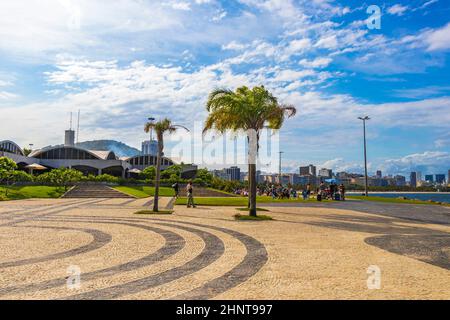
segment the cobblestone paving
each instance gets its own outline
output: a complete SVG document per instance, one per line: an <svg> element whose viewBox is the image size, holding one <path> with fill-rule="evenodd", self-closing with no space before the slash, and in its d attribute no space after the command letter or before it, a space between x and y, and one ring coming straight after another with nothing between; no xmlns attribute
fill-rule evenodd
<svg viewBox="0 0 450 320"><path fill-rule="evenodd" d="M176 205L174 215L138 215L132 214L150 204L150 199L61 199L57 200L29 200L0 203L0 299L332 299L336 298L353 299L433 298L450 299L450 227L445 224L403 219L398 217L351 210L321 207L267 207L275 220L256 222L235 221L232 217L236 212L235 208L203 207L191 209ZM381 288L373 290L367 287L368 268L375 265L381 270ZM161 206L171 206L171 198L161 198ZM71 270L80 270L80 276L71 274ZM74 276L80 285L73 287Z"/></svg>

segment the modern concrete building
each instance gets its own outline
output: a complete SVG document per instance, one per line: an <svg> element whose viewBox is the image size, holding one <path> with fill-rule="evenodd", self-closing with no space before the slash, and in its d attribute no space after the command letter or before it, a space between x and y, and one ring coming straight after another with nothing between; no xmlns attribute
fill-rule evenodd
<svg viewBox="0 0 450 320"><path fill-rule="evenodd" d="M0 152L4 152L18 155L25 156L23 151L17 144L13 142L8 140L3 140L5 141L0 141Z"/></svg>
<svg viewBox="0 0 450 320"><path fill-rule="evenodd" d="M0 156L5 156L10 158L16 162L20 169L24 169L27 165L36 163L51 169L62 168L60 167L76 169L82 172L86 175L90 174L94 175L107 174L124 178L129 176L128 172L132 169L136 169L143 170L147 167L156 165L156 156L147 154L139 155L134 157L122 158L117 157L115 153L111 151L88 150L75 146L75 132L68 129L65 133L64 145L51 146L33 151L29 156L25 156L23 151L18 145L11 141L7 140L0 142ZM192 165L184 165L182 173L183 177L190 178L194 176L198 166ZM161 168L163 170L176 163L170 159L163 156Z"/></svg>

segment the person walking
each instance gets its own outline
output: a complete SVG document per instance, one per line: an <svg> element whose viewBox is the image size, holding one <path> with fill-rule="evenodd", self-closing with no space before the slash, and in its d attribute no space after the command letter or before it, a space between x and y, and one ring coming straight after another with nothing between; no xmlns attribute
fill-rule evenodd
<svg viewBox="0 0 450 320"><path fill-rule="evenodd" d="M339 187L340 199L341 201L345 201L345 190L346 192L344 184L341 183Z"/></svg>
<svg viewBox="0 0 450 320"><path fill-rule="evenodd" d="M179 186L178 182L175 182L172 186L173 189L175 194L175 198L178 198L179 194Z"/></svg>
<svg viewBox="0 0 450 320"><path fill-rule="evenodd" d="M193 192L193 185L192 181L189 181L187 186L186 188L188 201L187 202L187 207L190 208L192 206L194 208L196 207L194 203Z"/></svg>

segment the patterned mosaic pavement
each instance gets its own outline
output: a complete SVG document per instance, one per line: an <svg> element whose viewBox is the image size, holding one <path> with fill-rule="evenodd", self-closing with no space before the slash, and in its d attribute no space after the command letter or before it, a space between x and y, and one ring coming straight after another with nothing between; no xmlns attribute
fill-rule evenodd
<svg viewBox="0 0 450 320"><path fill-rule="evenodd" d="M260 222L238 222L233 220L234 208L220 208L206 207L194 209L176 206L174 215L137 215L132 213L150 205L151 199L60 199L56 200L31 200L0 203L0 299L243 299L424 298L450 299L450 269L448 264L450 251L450 226L444 223L438 224L341 209L316 207L270 207L270 214L277 220ZM368 288L368 267L376 265L381 271L381 285L379 289ZM169 205L170 199L163 198L161 206Z"/></svg>

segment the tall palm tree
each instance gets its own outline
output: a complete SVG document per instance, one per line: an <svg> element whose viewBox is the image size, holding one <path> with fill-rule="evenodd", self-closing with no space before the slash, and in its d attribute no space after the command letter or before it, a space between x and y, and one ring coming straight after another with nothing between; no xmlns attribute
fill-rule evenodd
<svg viewBox="0 0 450 320"><path fill-rule="evenodd" d="M166 132L170 134L175 132L178 128L182 128L189 131L186 127L180 125L176 125L172 124L171 120L166 118L162 120L155 123L153 122L149 122L145 124L144 130L147 134L152 128L156 133L158 144L157 161L156 166L155 189L154 199L153 206L153 212L159 212L158 205L159 191L161 171L161 161L163 156L164 142L164 135Z"/></svg>
<svg viewBox="0 0 450 320"><path fill-rule="evenodd" d="M226 89L216 89L210 93L207 103L207 110L209 114L205 123L203 132L213 129L223 133L227 130L238 131L244 131L247 135L247 139L249 147L248 167L249 187L249 214L256 217L256 162L258 154L260 133L263 128L280 129L286 117L293 117L296 113L296 107L289 105L284 105L279 103L277 98L262 86L254 87L253 89L243 86L234 91Z"/></svg>

